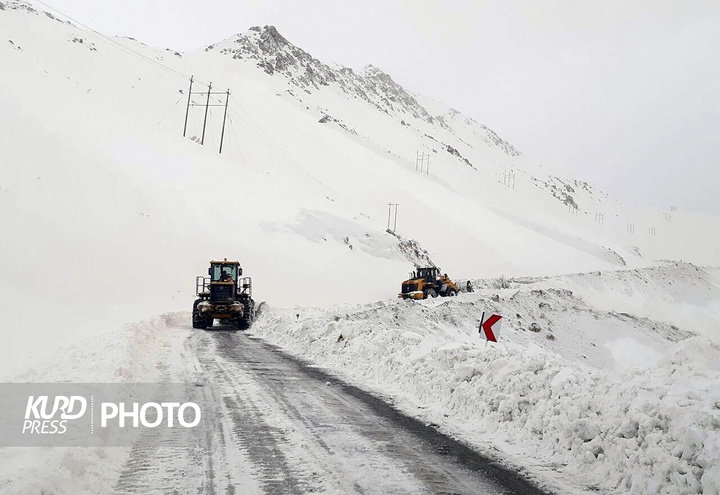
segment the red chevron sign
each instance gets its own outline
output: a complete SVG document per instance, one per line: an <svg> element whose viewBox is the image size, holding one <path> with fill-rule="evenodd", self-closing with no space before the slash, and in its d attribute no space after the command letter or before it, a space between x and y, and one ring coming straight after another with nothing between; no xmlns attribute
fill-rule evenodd
<svg viewBox="0 0 720 495"><path fill-rule="evenodd" d="M497 338L500 329L502 316L494 314L492 314L485 319L485 313L483 313L481 319L479 327L479 331L480 335L488 341L497 342Z"/></svg>

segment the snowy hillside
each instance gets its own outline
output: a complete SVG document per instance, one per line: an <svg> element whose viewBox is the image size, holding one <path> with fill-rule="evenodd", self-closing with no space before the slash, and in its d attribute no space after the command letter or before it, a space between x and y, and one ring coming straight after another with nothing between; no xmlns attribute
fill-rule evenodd
<svg viewBox="0 0 720 495"><path fill-rule="evenodd" d="M5 2L0 19L6 39L0 47L6 77L0 83L2 165L0 187L4 284L0 289L9 324L29 331L13 334L15 355L44 350L63 341L167 310L186 310L195 274L202 272L209 257L238 257L255 278L258 295L279 305L340 303L391 297L411 266L387 232L387 202L399 203L398 233L421 243L436 263L453 276L543 275L651 264L653 259L678 258L704 264L716 264L718 235L704 235L705 243L694 242L704 232L718 232L718 220L677 213L670 222L661 222L662 213L628 211L586 186L571 195L579 213L570 214L566 199L554 196L536 167L491 130L441 105L410 94L377 68L368 67L360 74L346 68L331 68L288 42L272 27L259 28L190 54L151 48L131 39L108 40L18 2ZM181 137L188 83L178 72L232 91L224 154L218 155L222 107L211 107L205 147ZM188 137L200 139L204 107L191 108ZM415 171L418 152L430 154L429 176ZM48 310L25 320L32 298L41 298ZM39 346L31 334L50 325L58 329ZM504 170L515 170L514 189L502 185ZM599 210L606 212L603 226L593 220ZM627 235L626 223L635 222L635 236ZM656 225L656 236L647 235L649 225Z"/></svg>
<svg viewBox="0 0 720 495"><path fill-rule="evenodd" d="M238 259L253 278L256 298L272 307L253 332L397 401L400 406L481 447L491 440L513 463L528 462L545 481L559 475L560 487L596 487L609 493L719 493L718 386L720 333L720 253L720 218L683 211L659 211L625 206L578 178L561 178L522 153L522 143L509 143L486 125L400 85L379 68L370 65L360 71L326 64L289 42L272 26L258 27L187 54L129 39L109 39L15 0L0 0L0 221L0 307L4 344L0 356L0 374L25 380L120 380L119 367L143 369L128 379L154 379L145 362L102 363L102 342L114 352L124 348L137 362L149 357L126 324L171 313L173 323L156 331L171 343L187 330L180 321L193 302L195 276L205 273L210 258ZM429 259L455 279L474 279L482 290L450 301L439 300L407 305L395 300L401 282L417 261ZM483 310L505 314L504 343L486 348L478 347L477 324ZM231 93L222 154L218 154L226 89ZM50 361L52 351L79 341L82 351ZM388 203L399 204L396 234L388 233ZM190 74L194 79L186 138L182 138ZM212 87L205 143L201 144L208 82ZM157 359L175 359L156 343ZM511 280L507 288L493 288L503 276ZM57 375L41 363L57 363Z"/></svg>

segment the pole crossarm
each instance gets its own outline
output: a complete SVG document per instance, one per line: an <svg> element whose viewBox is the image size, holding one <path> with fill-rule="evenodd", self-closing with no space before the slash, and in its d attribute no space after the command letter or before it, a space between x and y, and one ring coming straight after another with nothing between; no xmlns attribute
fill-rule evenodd
<svg viewBox="0 0 720 495"><path fill-rule="evenodd" d="M188 92L188 99L185 117L185 122L183 132L183 137L186 137L188 116L189 116L190 107L197 107L195 106L205 107L205 113L203 123L202 137L199 144L204 145L209 107L224 107L224 110L219 152L222 153L227 116L229 99L231 93L229 89L222 91L212 91L212 81L208 85L208 90L204 91L193 91L194 76L190 77L190 86ZM210 103L210 99L211 95L225 95L225 103ZM198 103L192 100L192 95L201 96L206 96L206 103Z"/></svg>

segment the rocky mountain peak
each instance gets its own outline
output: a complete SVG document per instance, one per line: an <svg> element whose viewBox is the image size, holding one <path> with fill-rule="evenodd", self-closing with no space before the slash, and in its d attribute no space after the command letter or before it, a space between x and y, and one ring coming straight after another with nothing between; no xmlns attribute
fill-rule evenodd
<svg viewBox="0 0 720 495"><path fill-rule="evenodd" d="M372 77L377 78L386 82L395 83L390 76L377 67L371 64L367 64L363 70L363 74L367 77Z"/></svg>
<svg viewBox="0 0 720 495"><path fill-rule="evenodd" d="M351 68L329 66L293 44L280 34L274 26L267 25L263 27L255 26L249 29L247 33L238 35L230 42L219 45L222 53L238 60L255 60L258 67L270 75L280 74L286 77L290 84L299 87L308 92L319 89L324 86L334 85L349 95L366 100L382 111L389 114L409 113L417 117L432 123L434 119L419 103L387 74L373 65L366 66L361 74L355 73Z"/></svg>
<svg viewBox="0 0 720 495"><path fill-rule="evenodd" d="M386 114L403 119L411 117L451 130L444 115L432 115L417 99L377 66L367 65L359 74L349 68L335 65L331 67L290 42L272 25L251 27L246 33L238 35L217 45L212 45L205 50L219 48L221 53L243 62L252 61L270 76L280 75L286 78L289 84L299 88L308 93L312 93L324 87L334 87L354 98L364 100ZM485 127L480 125L483 134L494 134L487 141L502 147L506 153L512 156L516 151ZM456 117L460 112L450 111L450 118Z"/></svg>
<svg viewBox="0 0 720 495"><path fill-rule="evenodd" d="M256 33L258 47L267 53L274 53L279 49L286 47L291 47L296 48L284 37L278 31L275 26L269 25L263 26L265 27L255 26L250 28L248 33Z"/></svg>

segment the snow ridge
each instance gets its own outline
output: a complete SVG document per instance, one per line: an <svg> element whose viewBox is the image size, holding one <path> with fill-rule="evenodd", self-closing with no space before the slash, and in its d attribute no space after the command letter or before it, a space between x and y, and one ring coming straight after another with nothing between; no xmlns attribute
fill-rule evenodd
<svg viewBox="0 0 720 495"><path fill-rule="evenodd" d="M209 45L205 51L215 50L236 60L249 59L255 60L258 68L270 75L280 74L286 77L290 84L303 90L308 94L323 87L333 86L351 97L366 101L378 110L390 116L406 118L412 117L428 124L438 126L455 134L454 126L462 126L471 129L477 137L487 144L499 147L510 157L520 156L520 152L489 128L453 109L444 109L442 113L434 115L413 95L392 79L390 75L373 65L367 65L359 74L351 68L338 66L334 69L293 44L280 34L274 26L254 26L245 34L241 34L217 44Z"/></svg>
<svg viewBox="0 0 720 495"><path fill-rule="evenodd" d="M620 313L603 311L574 296L570 290L560 288L562 279L507 289L486 289L443 301L389 302L301 312L274 310L267 313L252 332L298 355L325 366L344 377L395 401L397 406L484 450L490 442L532 471L542 483L561 493L717 494L720 486L720 386L720 369L717 364L720 347L711 341L663 322ZM484 311L505 315L499 344L482 345L475 325ZM646 280L662 294L663 272L686 271L695 267L667 265L663 270L628 271L624 276ZM614 275L605 275L605 284L614 283Z"/></svg>
<svg viewBox="0 0 720 495"><path fill-rule="evenodd" d="M308 92L312 89L318 89L322 86L334 85L349 95L363 99L385 113L395 115L406 113L433 124L436 120L404 88L393 81L391 77L376 67L368 65L360 75L349 68L341 67L337 69L332 68L290 42L280 34L274 26L259 27L255 26L248 31L218 45L220 52L236 59L251 58L257 60L257 66L270 75L281 74L287 77L290 83ZM215 44L210 46L206 50L216 48Z"/></svg>

